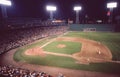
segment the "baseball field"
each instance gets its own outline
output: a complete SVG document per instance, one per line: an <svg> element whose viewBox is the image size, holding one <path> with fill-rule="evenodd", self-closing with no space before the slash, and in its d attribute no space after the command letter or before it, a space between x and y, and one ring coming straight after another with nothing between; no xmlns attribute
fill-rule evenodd
<svg viewBox="0 0 120 77"><path fill-rule="evenodd" d="M39 41L29 45L23 47L18 49L15 53L13 59L17 62L24 62L30 64L42 65L47 66L64 68L80 70L94 71L108 73L120 73L120 37L120 33L94 32L68 32L61 36L44 38Z"/></svg>

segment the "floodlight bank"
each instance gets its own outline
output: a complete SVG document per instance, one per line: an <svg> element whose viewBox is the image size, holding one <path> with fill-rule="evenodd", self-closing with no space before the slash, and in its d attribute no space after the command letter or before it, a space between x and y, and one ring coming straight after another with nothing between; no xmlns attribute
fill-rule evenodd
<svg viewBox="0 0 120 77"><path fill-rule="evenodd" d="M11 1L7 0L0 0L0 4L4 5L11 6Z"/></svg>

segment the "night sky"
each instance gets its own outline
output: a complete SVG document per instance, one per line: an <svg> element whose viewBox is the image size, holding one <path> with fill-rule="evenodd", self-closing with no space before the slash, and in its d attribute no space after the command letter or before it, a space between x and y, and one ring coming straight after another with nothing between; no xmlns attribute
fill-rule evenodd
<svg viewBox="0 0 120 77"><path fill-rule="evenodd" d="M46 5L50 4L55 5L57 6L57 10L54 14L54 17L57 19L75 19L75 11L73 9L74 6L77 5L81 5L82 7L82 11L80 12L80 16L82 20L85 16L87 14L90 19L105 19L107 18L107 14L106 16L108 9L106 7L106 3L112 1L117 1L118 3L118 7L114 9L114 14L115 16L120 15L120 8L119 3L120 5L120 0L12 0L12 5L11 7L7 7L8 16L11 17L22 17L27 18L25 17L30 18L41 18L39 19L44 20L48 19L49 15L49 13L50 12L46 11Z"/></svg>

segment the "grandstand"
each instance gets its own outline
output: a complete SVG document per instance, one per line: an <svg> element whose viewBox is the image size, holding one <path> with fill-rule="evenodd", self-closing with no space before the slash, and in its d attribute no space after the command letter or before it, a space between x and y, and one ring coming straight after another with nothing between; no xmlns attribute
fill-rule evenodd
<svg viewBox="0 0 120 77"><path fill-rule="evenodd" d="M30 20L29 22L31 22L31 24L32 26L26 26L25 24L29 24L24 22L22 24L20 23L22 21L18 22L18 19L15 24L17 24L17 26L19 26L19 27L16 27L16 26L11 26L5 30L3 30L0 32L0 35L2 35L2 37L0 37L0 40L1 40L0 45L1 47L0 47L0 52L2 54L3 52L9 51L9 50L17 47L22 46L31 42L32 42L39 39L44 38L49 36L52 36L52 35L58 35L61 34L67 31L67 26L66 25L63 25L63 26L56 26L56 25L52 25L50 24L51 25L43 26L43 25L41 26L41 25L37 26L36 25L34 26L35 23L36 21L34 22L35 21L31 22ZM9 23L11 25L14 25ZM18 25L20 23L20 26ZM23 27L23 24L25 27Z"/></svg>
<svg viewBox="0 0 120 77"><path fill-rule="evenodd" d="M66 32L68 28L67 24L64 23L66 22L59 23L61 22L57 23L58 22L45 21L41 22L41 20L37 19L30 19L22 18L24 19L19 19L13 18L15 19L10 19L6 20L5 28L0 30L0 35L3 37L0 37L1 42L0 43L0 55L1 55L13 49L23 46L27 44L29 44L37 40L39 40L43 38L46 38L50 36L55 36L60 35ZM15 76L19 77L24 76L24 77L28 76L33 77L31 76L38 77L52 77L52 76L47 74L44 72L40 72L36 71L30 72L30 70L14 67L12 67L8 64L9 65L5 66L4 65L1 61L0 63L0 77L15 77ZM19 71L23 71L23 73L22 73Z"/></svg>

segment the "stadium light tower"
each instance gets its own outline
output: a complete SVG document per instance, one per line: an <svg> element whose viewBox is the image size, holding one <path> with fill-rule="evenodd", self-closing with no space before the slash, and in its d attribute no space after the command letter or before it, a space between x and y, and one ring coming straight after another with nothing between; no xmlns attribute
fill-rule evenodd
<svg viewBox="0 0 120 77"><path fill-rule="evenodd" d="M0 4L8 6L11 6L11 1L9 0L0 0Z"/></svg>
<svg viewBox="0 0 120 77"><path fill-rule="evenodd" d="M10 0L0 0L0 3L2 11L2 16L4 19L8 17L7 14L6 10L6 6L11 6L12 4Z"/></svg>
<svg viewBox="0 0 120 77"><path fill-rule="evenodd" d="M47 5L49 6L46 6L46 10L50 12L50 19L53 20L53 12L57 10L56 6L51 5Z"/></svg>
<svg viewBox="0 0 120 77"><path fill-rule="evenodd" d="M83 10L82 9L82 7L80 6L75 6L74 9L75 12L76 10L76 22L78 25L79 21L79 11Z"/></svg>
<svg viewBox="0 0 120 77"><path fill-rule="evenodd" d="M113 15L113 9L117 7L117 2L110 2L108 3L107 4L107 8L111 10L109 12L108 16L109 14L109 18L108 22L111 23L112 23Z"/></svg>

